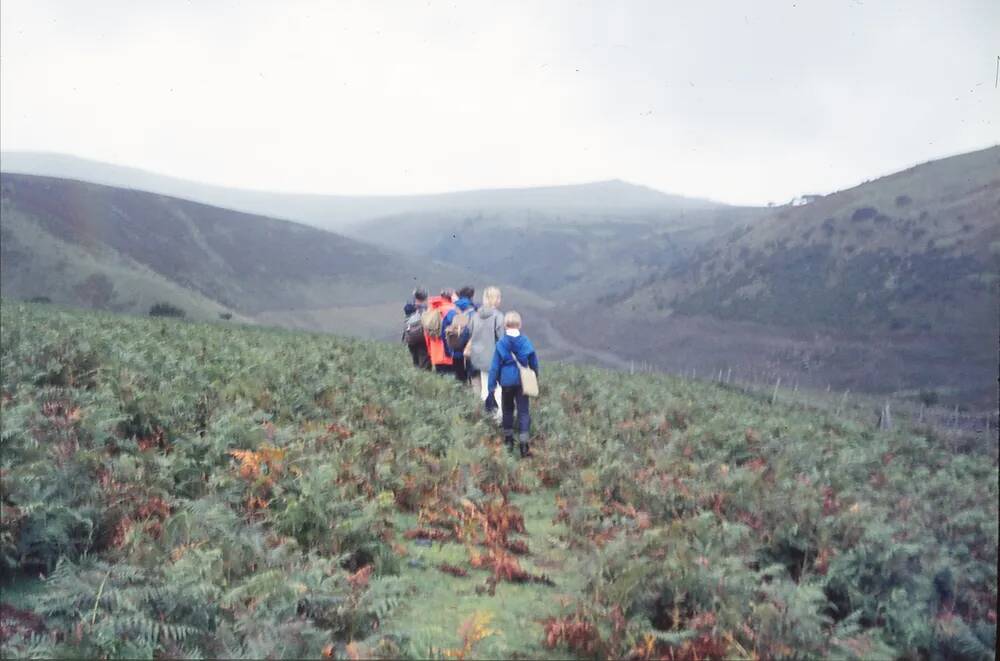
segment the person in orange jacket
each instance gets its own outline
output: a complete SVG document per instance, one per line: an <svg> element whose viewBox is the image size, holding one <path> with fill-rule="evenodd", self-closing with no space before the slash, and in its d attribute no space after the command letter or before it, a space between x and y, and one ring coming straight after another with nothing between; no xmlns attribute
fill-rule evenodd
<svg viewBox="0 0 1000 661"><path fill-rule="evenodd" d="M453 369L453 360L448 354L439 333L432 334L425 332L428 354L436 372L441 373L451 373ZM442 319L454 307L453 298L453 289L444 289L439 296L431 297L428 301L428 310L437 311Z"/></svg>

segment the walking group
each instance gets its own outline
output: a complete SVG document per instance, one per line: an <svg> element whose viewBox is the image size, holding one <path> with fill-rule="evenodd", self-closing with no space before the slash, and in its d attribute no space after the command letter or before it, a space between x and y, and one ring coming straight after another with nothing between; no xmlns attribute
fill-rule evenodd
<svg viewBox="0 0 1000 661"><path fill-rule="evenodd" d="M518 448L521 458L530 457L530 398L538 395L538 359L532 343L522 332L522 318L516 311L500 312L501 292L496 286L484 289L481 305L474 302L475 289L471 287L464 287L456 291L444 288L438 296L429 297L426 290L419 288L413 292L412 300L404 306L405 322L403 341L409 348L414 366L454 377L460 383L470 385L479 395L485 413L499 421L507 448L513 453L515 442L515 411L516 415Z"/></svg>

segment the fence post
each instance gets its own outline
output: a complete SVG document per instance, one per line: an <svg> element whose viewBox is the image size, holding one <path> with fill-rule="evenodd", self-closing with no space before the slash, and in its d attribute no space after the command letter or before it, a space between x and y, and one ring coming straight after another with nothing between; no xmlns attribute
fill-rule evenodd
<svg viewBox="0 0 1000 661"><path fill-rule="evenodd" d="M778 377L775 384L771 400L771 404L775 404L779 386L782 378Z"/></svg>
<svg viewBox="0 0 1000 661"><path fill-rule="evenodd" d="M846 405L849 389L846 389L840 403L837 407L835 411L835 415L839 416L842 408Z"/></svg>
<svg viewBox="0 0 1000 661"><path fill-rule="evenodd" d="M732 369L730 366L727 371L726 382L727 384L731 384Z"/></svg>
<svg viewBox="0 0 1000 661"><path fill-rule="evenodd" d="M879 423L879 429L883 431L888 431L892 429L892 422L889 402L887 400L882 410Z"/></svg>

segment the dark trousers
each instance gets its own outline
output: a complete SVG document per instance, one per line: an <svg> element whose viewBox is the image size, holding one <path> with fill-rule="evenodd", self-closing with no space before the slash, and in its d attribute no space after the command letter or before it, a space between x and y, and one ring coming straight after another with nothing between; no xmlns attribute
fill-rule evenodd
<svg viewBox="0 0 1000 661"><path fill-rule="evenodd" d="M463 354L457 354L453 356L453 365L455 376L457 380L464 383L468 381L469 377L467 367L467 361Z"/></svg>
<svg viewBox="0 0 1000 661"><path fill-rule="evenodd" d="M505 437L513 436L514 424L514 412L516 407L519 436L520 441L527 442L529 436L531 420L529 398L522 393L521 385L506 387L502 387L501 398L501 405L502 417L501 426Z"/></svg>
<svg viewBox="0 0 1000 661"><path fill-rule="evenodd" d="M421 343L414 345L408 345L414 367L422 369L430 370L431 366L429 354L425 343Z"/></svg>

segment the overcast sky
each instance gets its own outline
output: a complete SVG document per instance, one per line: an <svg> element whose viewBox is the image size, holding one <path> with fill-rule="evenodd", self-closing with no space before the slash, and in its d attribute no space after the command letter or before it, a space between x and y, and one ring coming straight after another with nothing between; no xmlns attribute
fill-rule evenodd
<svg viewBox="0 0 1000 661"><path fill-rule="evenodd" d="M357 2L87 1L1 0L0 13L0 142L3 148L63 152L211 183L258 189L349 194L416 193L475 188L557 184L618 178L671 192L735 203L784 202L797 194L829 192L927 160L1000 143L1000 92L994 85L1000 46L1000 4L997 0L769 2L567 2L557 1Z"/></svg>

